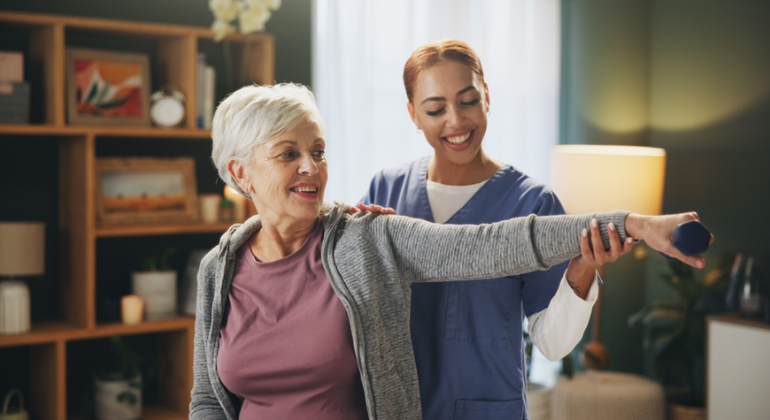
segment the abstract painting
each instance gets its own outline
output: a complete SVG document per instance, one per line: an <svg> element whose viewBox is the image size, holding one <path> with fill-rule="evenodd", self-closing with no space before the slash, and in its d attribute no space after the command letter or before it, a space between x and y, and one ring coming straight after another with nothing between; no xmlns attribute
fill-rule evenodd
<svg viewBox="0 0 770 420"><path fill-rule="evenodd" d="M115 125L149 125L149 61L146 55L74 48L68 48L67 53L68 87L68 115L70 124Z"/></svg>

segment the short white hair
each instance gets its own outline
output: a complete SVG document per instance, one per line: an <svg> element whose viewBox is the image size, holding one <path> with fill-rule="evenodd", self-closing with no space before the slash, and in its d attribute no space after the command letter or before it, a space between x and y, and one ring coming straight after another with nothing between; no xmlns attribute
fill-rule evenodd
<svg viewBox="0 0 770 420"><path fill-rule="evenodd" d="M213 143L212 160L222 180L238 192L250 199L249 194L245 193L232 178L227 167L228 160L234 158L244 166L248 165L254 150L257 146L295 128L305 122L315 123L323 133L323 127L319 111L312 93L306 86L290 83L259 86L255 85L243 87L227 96L217 107L212 123L212 137Z"/></svg>

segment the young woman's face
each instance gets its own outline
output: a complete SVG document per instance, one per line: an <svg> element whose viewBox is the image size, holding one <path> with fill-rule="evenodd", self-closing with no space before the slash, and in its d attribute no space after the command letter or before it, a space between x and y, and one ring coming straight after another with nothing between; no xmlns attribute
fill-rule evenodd
<svg viewBox="0 0 770 420"><path fill-rule="evenodd" d="M446 160L455 164L466 164L471 162L479 153L487 125L486 113L489 105L488 91L477 75L469 67L454 61L443 61L422 72L418 77L414 88L412 101L407 104L411 117L418 129L422 130L426 139L435 151L436 158Z"/></svg>

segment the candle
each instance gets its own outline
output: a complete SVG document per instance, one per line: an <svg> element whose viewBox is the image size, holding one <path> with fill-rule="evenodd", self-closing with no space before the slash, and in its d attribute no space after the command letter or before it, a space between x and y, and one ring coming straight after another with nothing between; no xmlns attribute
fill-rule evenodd
<svg viewBox="0 0 770 420"><path fill-rule="evenodd" d="M122 320L124 324L139 324L142 320L144 309L144 301L136 295L124 295L121 300L121 310Z"/></svg>
<svg viewBox="0 0 770 420"><path fill-rule="evenodd" d="M199 196L199 200L201 213L201 220L206 223L215 223L219 221L221 198L220 194L203 194Z"/></svg>
<svg viewBox="0 0 770 420"><path fill-rule="evenodd" d="M229 200L233 202L234 206L234 220L238 222L243 222L246 218L246 214L247 198L237 192L231 187L228 185L226 185L224 191L224 196Z"/></svg>

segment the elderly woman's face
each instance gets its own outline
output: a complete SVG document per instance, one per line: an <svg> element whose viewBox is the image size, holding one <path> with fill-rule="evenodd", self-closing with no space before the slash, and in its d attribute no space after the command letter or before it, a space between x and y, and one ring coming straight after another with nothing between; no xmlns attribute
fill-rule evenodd
<svg viewBox="0 0 770 420"><path fill-rule="evenodd" d="M324 153L325 145L321 130L316 123L306 122L256 147L254 154L253 163L247 170L252 173L250 177L252 184L252 198L260 215L264 218L275 216L284 222L295 220L308 220L317 218L323 202L323 195L328 175L326 158Z"/></svg>

